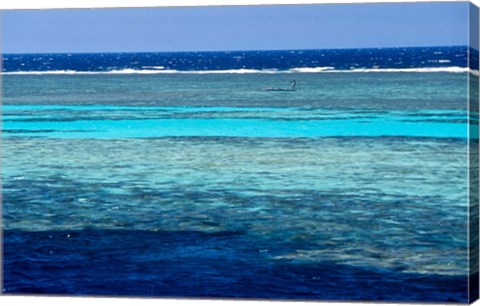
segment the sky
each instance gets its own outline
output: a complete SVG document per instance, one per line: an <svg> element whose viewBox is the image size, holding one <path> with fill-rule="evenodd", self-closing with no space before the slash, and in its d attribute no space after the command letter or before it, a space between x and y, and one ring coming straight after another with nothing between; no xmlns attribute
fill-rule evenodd
<svg viewBox="0 0 480 306"><path fill-rule="evenodd" d="M468 2L439 2L435 3L393 3L248 6L187 7L91 9L29 10L12 10L2 11L2 53L65 53L88 52L146 52L181 51L262 50L402 47L468 45Z"/></svg>

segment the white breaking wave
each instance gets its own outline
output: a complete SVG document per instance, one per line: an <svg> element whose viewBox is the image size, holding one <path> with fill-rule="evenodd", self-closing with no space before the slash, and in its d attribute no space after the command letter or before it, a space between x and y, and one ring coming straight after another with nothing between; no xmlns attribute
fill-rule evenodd
<svg viewBox="0 0 480 306"><path fill-rule="evenodd" d="M270 70L239 69L237 70L207 70L185 71L176 70L146 69L139 70L137 69L121 69L123 70L101 71L85 71L63 70L41 71L24 71L6 72L2 72L3 75L69 75L73 74L84 75L115 74L227 74L268 73L272 74L277 73L288 73L288 71L281 71L272 69Z"/></svg>
<svg viewBox="0 0 480 306"><path fill-rule="evenodd" d="M251 69L214 70L199 70L191 71L169 70L161 66L145 66L152 69L127 69L107 71L86 71L64 70L40 71L26 71L2 72L3 75L88 75L111 74L282 74L305 73L381 73L404 72L429 73L441 72L458 73L470 72L475 75L479 74L478 70L471 70L465 67L442 67L420 68L363 68L347 70L337 70L333 67L311 67L293 68L288 70L266 69L261 70Z"/></svg>
<svg viewBox="0 0 480 306"><path fill-rule="evenodd" d="M283 71L275 69L266 69L262 70L250 69L233 69L229 70L198 70L192 71L170 70L166 70L156 71L157 73L162 74L269 74L286 73L289 71Z"/></svg>
<svg viewBox="0 0 480 306"><path fill-rule="evenodd" d="M432 67L428 68L373 68L361 69L345 70L347 71L337 70L333 72L336 72L373 72L412 72L425 73L440 72L459 73L468 72L471 70L466 67Z"/></svg>
<svg viewBox="0 0 480 306"><path fill-rule="evenodd" d="M64 70L38 71L26 71L6 72L2 72L3 75L87 75L110 74L156 74L165 71L159 70L147 70L125 69L120 70L104 71L86 71Z"/></svg>
<svg viewBox="0 0 480 306"><path fill-rule="evenodd" d="M142 66L142 68L152 69L157 70L162 70L166 68L163 66Z"/></svg>
<svg viewBox="0 0 480 306"><path fill-rule="evenodd" d="M288 73L380 73L403 72L412 72L425 73L440 72L459 73L468 72L470 69L466 67L459 67L454 66L450 67L442 67L408 68L361 68L346 70L335 70L334 67L316 67L308 68L310 67L302 68L294 68L285 72Z"/></svg>
<svg viewBox="0 0 480 306"><path fill-rule="evenodd" d="M306 67L302 68L293 68L287 71L287 72L294 73L313 73L330 72L335 71L335 68L333 67Z"/></svg>

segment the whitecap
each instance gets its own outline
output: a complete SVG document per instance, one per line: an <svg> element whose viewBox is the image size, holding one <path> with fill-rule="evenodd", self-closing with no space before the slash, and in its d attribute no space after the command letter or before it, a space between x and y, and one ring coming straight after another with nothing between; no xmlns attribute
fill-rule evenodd
<svg viewBox="0 0 480 306"><path fill-rule="evenodd" d="M306 67L292 68L287 70L269 69L242 69L220 70L194 70L190 71L163 69L165 67L159 66L152 66L148 68L156 68L154 69L125 69L106 71L86 71L64 70L36 71L24 71L2 72L3 75L69 75L74 74L85 75L108 74L271 74L316 73L392 73L405 72L428 73L444 72L451 73L459 73L470 72L474 74L476 72L466 67L435 67L413 68L356 68L345 70L339 70L332 67Z"/></svg>

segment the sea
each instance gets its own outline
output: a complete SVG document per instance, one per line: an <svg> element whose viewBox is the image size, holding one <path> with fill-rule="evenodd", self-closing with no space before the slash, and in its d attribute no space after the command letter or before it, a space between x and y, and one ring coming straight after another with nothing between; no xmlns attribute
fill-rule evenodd
<svg viewBox="0 0 480 306"><path fill-rule="evenodd" d="M1 153L3 256L3 294L170 297L346 301L469 302L468 227L468 163L469 143L478 136L478 111L469 110L468 98L472 80L478 82L478 67L470 59L479 53L460 47L152 53L34 54L2 54L2 120Z"/></svg>

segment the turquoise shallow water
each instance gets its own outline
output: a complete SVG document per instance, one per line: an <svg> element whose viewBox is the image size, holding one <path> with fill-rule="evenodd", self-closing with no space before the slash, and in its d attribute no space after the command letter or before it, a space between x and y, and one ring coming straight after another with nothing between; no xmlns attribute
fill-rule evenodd
<svg viewBox="0 0 480 306"><path fill-rule="evenodd" d="M267 137L330 137L353 136L391 136L467 138L466 113L457 110L445 111L402 112L398 111L384 112L355 112L314 109L278 108L186 107L169 108L80 106L23 106L4 106L3 129L6 136L33 136L63 138L138 138L180 136Z"/></svg>
<svg viewBox="0 0 480 306"><path fill-rule="evenodd" d="M177 107L181 106L248 107L314 108L323 109L352 109L362 111L371 109L382 110L396 110L447 109L466 110L465 99L468 93L468 73L437 73L394 72L390 73L348 73L344 74L330 73L325 74L307 73L283 74L229 74L207 75L186 74L156 75L4 75L2 79L3 85L3 105L74 105L83 106L90 105ZM261 89L272 87L287 87L294 78L297 82L297 92L269 92Z"/></svg>
<svg viewBox="0 0 480 306"><path fill-rule="evenodd" d="M6 244L4 292L20 292L160 296L217 296L351 300L358 299L424 301L466 301L467 276L467 167L468 139L466 74L446 73L352 73L343 75L295 74L300 89L293 93L268 93L260 89L288 82L292 75L243 75L199 76L192 75L54 76L5 76L2 145L3 216ZM119 279L129 286L118 287Z"/></svg>

